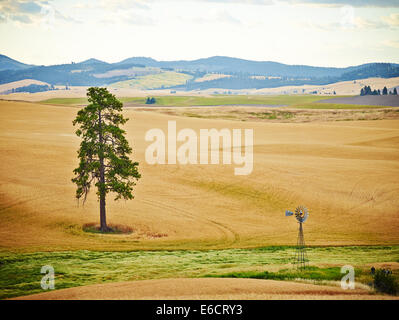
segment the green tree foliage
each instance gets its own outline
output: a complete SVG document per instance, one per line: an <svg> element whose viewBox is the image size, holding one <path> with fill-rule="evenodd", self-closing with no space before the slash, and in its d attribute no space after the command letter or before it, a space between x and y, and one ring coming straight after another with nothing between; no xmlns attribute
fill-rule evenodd
<svg viewBox="0 0 399 320"><path fill-rule="evenodd" d="M383 95L387 95L388 94L388 90L386 86L384 86L382 93Z"/></svg>
<svg viewBox="0 0 399 320"><path fill-rule="evenodd" d="M116 194L115 200L122 199L133 199L133 187L141 176L138 171L139 162L133 162L128 156L133 152L125 136L125 131L119 127L124 124L129 120L123 117L122 112L123 104L105 88L91 87L87 93L89 104L78 112L76 119L73 121L73 125L78 125L79 127L76 131L77 136L81 137L81 143L78 151L79 165L74 171L75 177L71 180L77 185L76 198L85 201L93 183L97 189L97 195L100 202L100 225L101 231L105 232L109 230L106 223L105 201L107 193L112 192Z"/></svg>
<svg viewBox="0 0 399 320"><path fill-rule="evenodd" d="M47 91L52 90L50 86L46 85L30 84L31 85L15 88L11 89L14 90L11 92L27 92L32 93L39 92L43 92Z"/></svg>
<svg viewBox="0 0 399 320"><path fill-rule="evenodd" d="M146 104L155 104L156 103L156 99L153 97L149 98L151 97L147 97L146 102Z"/></svg>
<svg viewBox="0 0 399 320"><path fill-rule="evenodd" d="M361 89L360 95L362 96L367 95L381 95L381 91L378 89L377 91L376 89L372 90L370 86L365 86L365 87Z"/></svg>
<svg viewBox="0 0 399 320"><path fill-rule="evenodd" d="M361 93L359 93L363 96L364 95L371 95L373 94L372 90L370 86L365 86L365 87L361 89Z"/></svg>

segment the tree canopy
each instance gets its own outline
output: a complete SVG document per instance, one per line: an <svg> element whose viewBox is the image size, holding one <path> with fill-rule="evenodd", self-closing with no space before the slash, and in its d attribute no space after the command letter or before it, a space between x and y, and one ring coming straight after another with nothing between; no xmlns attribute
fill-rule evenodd
<svg viewBox="0 0 399 320"><path fill-rule="evenodd" d="M141 176L138 170L139 162L133 162L128 156L133 152L125 136L126 132L120 126L125 124L129 120L122 115L123 104L105 88L91 87L87 93L89 104L78 112L76 119L73 121L73 125L79 126L75 133L82 139L78 151L79 165L74 171L75 177L71 180L77 185L76 198L85 201L90 189L93 184L97 189L97 195L100 201L100 211L101 231L107 231L105 215L105 199L108 192L116 193L115 200L122 199L133 199L133 188L137 181Z"/></svg>

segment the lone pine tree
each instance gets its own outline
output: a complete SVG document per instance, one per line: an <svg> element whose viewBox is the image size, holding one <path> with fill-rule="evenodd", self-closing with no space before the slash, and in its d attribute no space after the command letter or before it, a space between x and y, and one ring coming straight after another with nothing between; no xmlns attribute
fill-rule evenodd
<svg viewBox="0 0 399 320"><path fill-rule="evenodd" d="M116 194L115 200L122 199L133 199L133 187L141 176L138 170L139 162L133 162L128 156L133 152L125 136L125 131L119 127L129 120L123 117L122 112L123 104L105 88L91 87L87 93L89 104L78 112L73 124L79 126L75 133L82 139L78 151L79 165L74 171L75 177L71 180L77 185L76 198L79 200L83 198L84 203L93 183L97 189L97 194L100 204L100 230L103 232L109 231L106 220L106 197L107 193L112 192Z"/></svg>

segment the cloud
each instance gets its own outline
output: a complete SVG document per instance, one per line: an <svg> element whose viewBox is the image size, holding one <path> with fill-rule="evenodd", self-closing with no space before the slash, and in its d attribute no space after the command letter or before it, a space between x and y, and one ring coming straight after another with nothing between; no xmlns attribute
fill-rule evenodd
<svg viewBox="0 0 399 320"><path fill-rule="evenodd" d="M92 21L90 22L110 25L120 24L129 25L141 25L146 26L155 24L155 21L152 17L145 14L150 8L147 4L153 0L97 0L99 1L85 2L80 2L73 5L73 8L83 12L83 14L88 13L89 18L87 19Z"/></svg>
<svg viewBox="0 0 399 320"><path fill-rule="evenodd" d="M202 2L221 3L227 4L229 3L233 4L234 3L245 4L264 5L272 5L276 3L278 1L274 0L195 0L193 1Z"/></svg>
<svg viewBox="0 0 399 320"><path fill-rule="evenodd" d="M330 6L335 7L346 6L346 5L354 7L399 7L399 0L349 0L351 1L345 0L277 0L280 2L285 2L291 4L309 4L317 6Z"/></svg>
<svg viewBox="0 0 399 320"><path fill-rule="evenodd" d="M23 24L40 24L44 23L47 24L51 21L52 24L58 20L68 21L76 23L80 22L70 17L64 15L60 12L54 8L50 2L46 0L0 0L0 23L4 23L8 21L14 21Z"/></svg>
<svg viewBox="0 0 399 320"><path fill-rule="evenodd" d="M213 21L230 23L231 24L241 24L241 21L237 18L236 18L226 11L224 10L217 12L214 16Z"/></svg>
<svg viewBox="0 0 399 320"><path fill-rule="evenodd" d="M32 22L31 18L27 15L13 15L9 18L11 18L11 20L19 22L26 24L28 24L32 23Z"/></svg>
<svg viewBox="0 0 399 320"><path fill-rule="evenodd" d="M377 20L366 19L358 16L354 16L348 15L346 18L344 14L339 21L330 22L326 23L318 23L306 21L307 22L299 22L298 25L302 27L313 29L317 29L326 31L347 30L354 29L352 30L381 29L396 29L399 25L399 14L392 14L387 17L381 17L381 19Z"/></svg>
<svg viewBox="0 0 399 320"><path fill-rule="evenodd" d="M332 31L356 29L375 29L386 28L385 24L376 21L365 19L359 17L355 17L352 21L346 22L334 22L326 23L304 22L300 22L298 25L301 27L305 27L311 29L316 29L324 31Z"/></svg>
<svg viewBox="0 0 399 320"><path fill-rule="evenodd" d="M100 23L110 25L120 24L131 25L136 25L147 26L154 25L156 24L154 20L152 18L140 15L138 15L132 12L124 12L126 13L121 13L108 15L104 18L99 21Z"/></svg>
<svg viewBox="0 0 399 320"><path fill-rule="evenodd" d="M386 28L387 26L382 21L378 21L367 19L362 18L360 17L356 17L354 21L354 27L361 29L377 29Z"/></svg>
<svg viewBox="0 0 399 320"><path fill-rule="evenodd" d="M18 2L16 3L19 12L35 14L41 12L42 7L38 4L32 1L30 2Z"/></svg>
<svg viewBox="0 0 399 320"><path fill-rule="evenodd" d="M1 11L5 20L11 19L12 20L20 21L24 23L29 23L33 20L31 18L36 15L40 14L42 9L42 5L46 1L34 1L18 0L14 1L10 0L2 0L0 3L0 13Z"/></svg>
<svg viewBox="0 0 399 320"><path fill-rule="evenodd" d="M391 40L385 40L384 42L383 40L383 45L394 48L398 48L399 50L399 41Z"/></svg>
<svg viewBox="0 0 399 320"><path fill-rule="evenodd" d="M384 17L382 17L382 20L389 26L394 27L398 27L399 25L399 13L395 13L397 14L392 14L388 16Z"/></svg>
<svg viewBox="0 0 399 320"><path fill-rule="evenodd" d="M242 21L229 13L229 12L223 9L224 10L211 9L206 16L190 16L184 15L186 16L180 16L179 18L182 22L193 23L202 25L203 24L218 24L222 23L234 25L242 25Z"/></svg>
<svg viewBox="0 0 399 320"><path fill-rule="evenodd" d="M152 1L138 0L101 0L97 3L98 7L109 10L120 10L139 9L143 9L147 10L151 8L146 4Z"/></svg>
<svg viewBox="0 0 399 320"><path fill-rule="evenodd" d="M271 5L277 3L300 4L306 4L318 6L329 6L336 7L340 6L349 5L355 7L399 7L399 0L193 0L200 2L209 2L230 4L236 3L240 3L260 5Z"/></svg>

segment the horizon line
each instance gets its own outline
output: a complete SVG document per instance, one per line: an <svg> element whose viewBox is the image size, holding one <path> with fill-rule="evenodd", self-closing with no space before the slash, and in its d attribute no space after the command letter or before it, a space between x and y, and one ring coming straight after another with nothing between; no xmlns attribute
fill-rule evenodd
<svg viewBox="0 0 399 320"><path fill-rule="evenodd" d="M85 62L91 60L97 60L97 61L109 64L115 64L120 63L128 59L138 58L142 58L154 60L156 62L176 62L180 61L189 62L219 57L223 58L227 58L246 61L251 62L257 62L264 63L269 62L274 63L291 66L303 66L321 68L331 68L342 69L350 67L359 66L369 64L376 64L380 63L389 64L399 64L399 62L383 61L364 62L355 65L335 66L330 66L326 65L322 66L318 65L311 65L298 63L293 64L276 61L270 60L260 60L236 57L231 56L219 55L213 55L206 57L197 58L191 59L176 59L172 60L162 59L156 59L152 57L148 56L131 56L114 62L110 62L96 58L92 57L83 60L78 62L72 61L63 63L47 64L33 64L17 59L5 54L1 53L0 54L1 55L16 61L27 65L31 65L32 67L64 65L73 64L73 63L77 64Z"/></svg>

